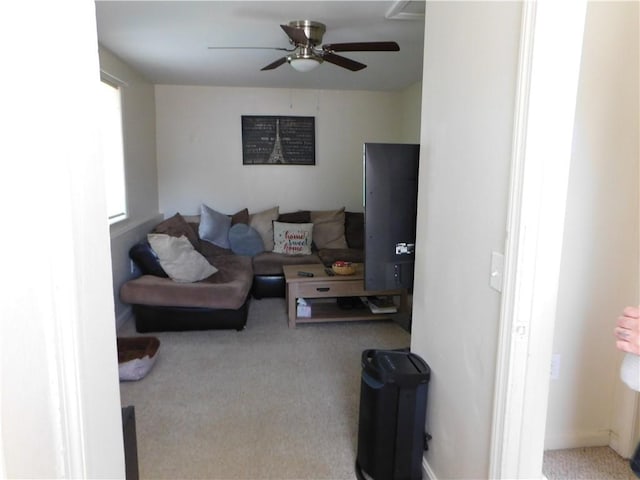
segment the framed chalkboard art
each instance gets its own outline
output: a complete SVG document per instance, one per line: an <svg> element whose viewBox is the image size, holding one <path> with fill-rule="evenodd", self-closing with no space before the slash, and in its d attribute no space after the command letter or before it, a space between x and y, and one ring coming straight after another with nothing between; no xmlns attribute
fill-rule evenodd
<svg viewBox="0 0 640 480"><path fill-rule="evenodd" d="M263 165L270 164L293 165L315 165L315 117L291 116L246 116L241 116L242 124L243 165Z"/></svg>

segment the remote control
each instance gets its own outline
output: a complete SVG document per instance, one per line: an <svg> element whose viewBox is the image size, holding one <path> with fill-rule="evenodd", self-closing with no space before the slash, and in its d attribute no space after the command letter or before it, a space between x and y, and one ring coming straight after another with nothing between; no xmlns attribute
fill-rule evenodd
<svg viewBox="0 0 640 480"><path fill-rule="evenodd" d="M302 271L298 271L298 276L309 277L313 277L314 275L313 273Z"/></svg>
<svg viewBox="0 0 640 480"><path fill-rule="evenodd" d="M327 267L326 269L325 267L325 271L328 276L334 276L335 274L335 273L332 269Z"/></svg>

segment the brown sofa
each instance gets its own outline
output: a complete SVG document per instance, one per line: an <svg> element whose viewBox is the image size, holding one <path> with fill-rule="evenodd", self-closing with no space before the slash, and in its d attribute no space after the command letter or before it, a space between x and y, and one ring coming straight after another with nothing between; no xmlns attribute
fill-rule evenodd
<svg viewBox="0 0 640 480"><path fill-rule="evenodd" d="M330 266L337 260L360 262L364 262L364 214L360 212L345 212L345 237L348 248L324 248L318 249L314 247L311 255L293 256L270 252L264 252L253 257L253 270L254 276L252 292L254 298L277 297L285 297L286 286L282 266L287 265L297 265L319 263ZM278 217L278 221L297 223L303 223L310 222L310 211L300 211L293 214L283 214Z"/></svg>
<svg viewBox="0 0 640 480"><path fill-rule="evenodd" d="M186 236L195 249L219 271L209 277L193 283L178 283L169 278L161 266L154 252L145 240L130 248L130 257L142 272L141 276L125 282L120 290L121 301L132 305L137 331L142 332L202 329L244 329L246 322L250 298L285 297L285 284L282 265L300 265L314 263L322 263L329 266L336 260L363 262L364 232L364 214L355 212L344 212L344 232L347 248L314 248L309 255L288 255L266 251L252 256L236 255L231 249L219 247L201 239L198 234L200 217L176 215L162 222L154 229L154 233L163 233L173 236ZM277 221L289 223L309 223L312 213L308 211L278 214ZM244 210L232 216L232 223L249 223L248 211Z"/></svg>

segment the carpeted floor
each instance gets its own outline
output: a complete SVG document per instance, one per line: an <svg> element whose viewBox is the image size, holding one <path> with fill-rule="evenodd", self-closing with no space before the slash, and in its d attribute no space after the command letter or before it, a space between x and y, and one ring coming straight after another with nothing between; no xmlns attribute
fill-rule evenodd
<svg viewBox="0 0 640 480"><path fill-rule="evenodd" d="M363 350L370 348L403 348L409 346L410 335L392 322L367 322L311 324L288 330L284 299L262 299L251 303L247 327L243 332L219 331L156 333L161 342L156 365L142 381L121 383L122 406L135 405L140 477L147 479L353 479L356 451L360 380L360 357ZM136 336L134 327L130 321L119 331L119 336Z"/></svg>
<svg viewBox="0 0 640 480"><path fill-rule="evenodd" d="M608 447L591 447L589 448L582 448L546 451L544 457L543 472L548 480L638 480L630 469L629 462L618 455L615 451Z"/></svg>

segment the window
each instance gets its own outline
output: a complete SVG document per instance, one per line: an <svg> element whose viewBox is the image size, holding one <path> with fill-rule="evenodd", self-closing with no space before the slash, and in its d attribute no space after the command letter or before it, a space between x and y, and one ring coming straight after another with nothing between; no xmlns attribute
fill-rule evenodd
<svg viewBox="0 0 640 480"><path fill-rule="evenodd" d="M99 99L101 112L100 119L100 153L104 164L106 187L108 220L110 224L126 219L127 214L124 163L124 153L123 142L120 88L116 85L103 81L101 82Z"/></svg>

